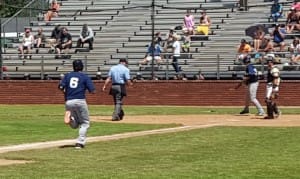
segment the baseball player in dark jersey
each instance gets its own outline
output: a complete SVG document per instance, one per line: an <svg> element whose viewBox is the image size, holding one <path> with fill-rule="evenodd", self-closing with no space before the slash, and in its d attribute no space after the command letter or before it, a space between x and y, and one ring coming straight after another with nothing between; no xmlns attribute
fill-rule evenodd
<svg viewBox="0 0 300 179"><path fill-rule="evenodd" d="M267 119L273 119L278 117L281 115L281 111L278 108L276 103L276 99L278 98L279 87L280 83L280 72L278 68L274 65L274 59L271 57L270 56L267 60L268 66L267 80L266 93L266 100L265 100L267 107L267 115L269 115L264 118Z"/></svg>
<svg viewBox="0 0 300 179"><path fill-rule="evenodd" d="M90 125L89 117L89 113L85 93L87 89L91 93L95 93L95 88L93 83L91 79L86 74L82 73L83 67L83 62L80 60L73 60L73 72L67 73L61 81L58 87L64 92L65 96L65 109L66 109L64 121L66 125L67 123L71 128L75 129L79 127L79 136L75 145L75 148L84 148L86 141L86 136L88 129Z"/></svg>
<svg viewBox="0 0 300 179"><path fill-rule="evenodd" d="M124 96L128 95L127 94L125 85L132 85L132 83L130 77L130 70L126 67L127 65L127 60L125 59L120 59L118 65L116 65L112 66L108 74L108 76L106 80L102 89L104 92L108 83L112 82L112 85L109 94L113 96L114 103L115 105L114 112L112 116L112 120L114 121L118 121L123 119L124 115L124 111L122 107L123 103L122 101Z"/></svg>
<svg viewBox="0 0 300 179"><path fill-rule="evenodd" d="M243 83L247 85L248 87L246 95L245 104L244 110L239 113L241 114L245 114L249 113L249 109L250 101L255 105L258 111L257 115L262 116L264 116L265 113L260 103L257 99L256 97L257 91L259 85L258 78L258 74L257 70L251 62L251 58L250 56L246 56L243 60L243 61L246 66L245 77L244 75Z"/></svg>

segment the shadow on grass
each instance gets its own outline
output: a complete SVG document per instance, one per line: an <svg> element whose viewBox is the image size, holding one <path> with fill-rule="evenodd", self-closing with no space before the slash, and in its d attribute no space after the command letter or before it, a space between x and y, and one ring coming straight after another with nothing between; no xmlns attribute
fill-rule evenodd
<svg viewBox="0 0 300 179"><path fill-rule="evenodd" d="M60 148L74 148L76 146L73 144L68 144L70 145L64 145L58 147Z"/></svg>

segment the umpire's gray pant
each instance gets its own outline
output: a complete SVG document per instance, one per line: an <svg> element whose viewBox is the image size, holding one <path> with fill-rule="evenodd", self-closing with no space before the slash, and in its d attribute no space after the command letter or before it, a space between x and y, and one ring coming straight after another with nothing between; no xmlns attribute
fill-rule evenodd
<svg viewBox="0 0 300 179"><path fill-rule="evenodd" d="M122 108L123 103L122 101L124 96L124 92L123 90L125 89L122 89L122 85L115 85L113 84L111 88L114 101L115 109L114 107L114 112L112 116L112 118L113 120L118 119L120 119L120 114L123 109Z"/></svg>
<svg viewBox="0 0 300 179"><path fill-rule="evenodd" d="M257 99L256 97L257 91L259 84L259 82L253 82L248 85L248 89L246 94L245 105L247 107L249 107L250 103L250 102L254 103L254 104L256 107L259 113L264 113L264 111L261 105Z"/></svg>
<svg viewBox="0 0 300 179"><path fill-rule="evenodd" d="M87 132L90 125L89 117L89 113L87 104L85 99L72 99L74 100L70 100L66 101L65 107L67 111L68 110L71 111L71 116L73 116L75 120L71 127L74 128L80 126L79 131L79 136L77 140L77 143L79 143L83 145L85 145L86 141Z"/></svg>

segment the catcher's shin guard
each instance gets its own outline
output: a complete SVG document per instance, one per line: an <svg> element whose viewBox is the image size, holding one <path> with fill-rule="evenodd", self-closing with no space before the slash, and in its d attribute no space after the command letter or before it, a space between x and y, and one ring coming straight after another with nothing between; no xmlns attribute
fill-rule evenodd
<svg viewBox="0 0 300 179"><path fill-rule="evenodd" d="M274 111L273 104L272 105L272 100L268 99L266 99L267 110L267 114L269 119L273 119L274 117L274 113L273 115Z"/></svg>

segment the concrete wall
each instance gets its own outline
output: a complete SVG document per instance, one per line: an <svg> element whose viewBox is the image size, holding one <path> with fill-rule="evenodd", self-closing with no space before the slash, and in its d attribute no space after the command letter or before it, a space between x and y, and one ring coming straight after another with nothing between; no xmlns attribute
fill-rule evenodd
<svg viewBox="0 0 300 179"><path fill-rule="evenodd" d="M226 81L223 80L219 81L144 81L135 82L132 87L128 88L128 95L124 101L126 105L185 105L208 106L240 106L244 105L245 92L246 88L242 87L237 90L232 89L237 85L238 81ZM43 81L4 80L0 82L0 104L64 104L64 99L63 95L58 88L58 81L55 80ZM300 81L283 81L280 87L279 105L284 106L300 106L299 94L300 90ZM111 96L108 95L108 91L102 92L103 81L94 81L98 92L94 95L87 94L89 104L103 104L108 105L112 104ZM261 82L258 91L258 98L264 106L265 82Z"/></svg>

